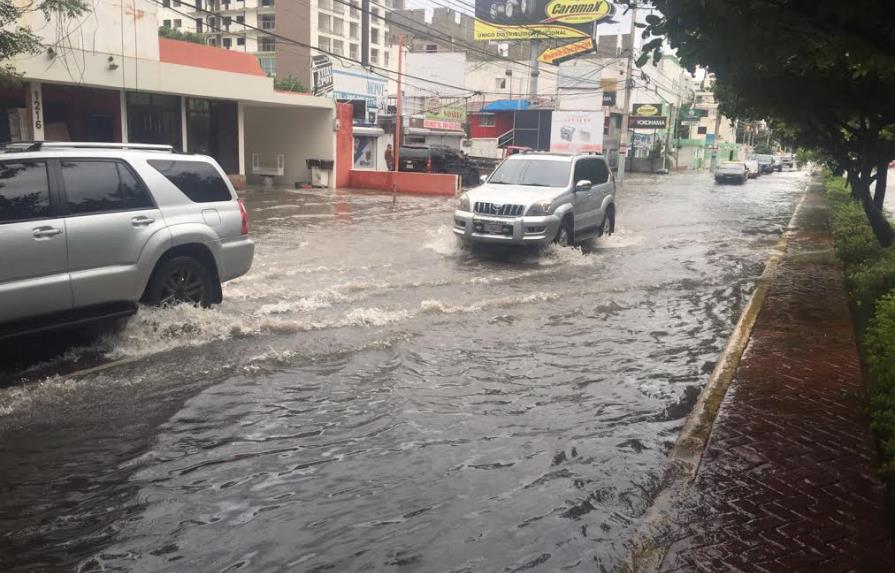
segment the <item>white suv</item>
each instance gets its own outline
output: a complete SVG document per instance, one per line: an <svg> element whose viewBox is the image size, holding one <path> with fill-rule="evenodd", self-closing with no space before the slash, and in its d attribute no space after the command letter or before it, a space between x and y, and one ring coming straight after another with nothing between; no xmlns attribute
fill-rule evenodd
<svg viewBox="0 0 895 573"><path fill-rule="evenodd" d="M127 144L68 143L9 144L0 156L0 338L134 312L136 303L161 304L184 302L205 306L222 301L221 283L244 274L251 268L255 244L249 239L247 212L224 173L213 158L173 153L170 146Z"/></svg>

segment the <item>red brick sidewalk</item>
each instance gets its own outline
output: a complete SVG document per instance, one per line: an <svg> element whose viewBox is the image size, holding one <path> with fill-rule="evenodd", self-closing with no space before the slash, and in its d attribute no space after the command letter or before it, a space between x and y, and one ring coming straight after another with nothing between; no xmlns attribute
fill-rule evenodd
<svg viewBox="0 0 895 573"><path fill-rule="evenodd" d="M831 240L826 225L826 202L820 189L811 189L795 221L795 229L716 420L694 482L673 507L658 544L665 550L660 571L859 571L878 572L895 571L891 542L885 518L883 488L875 473L875 452L863 403L863 386L841 268L831 255Z"/></svg>

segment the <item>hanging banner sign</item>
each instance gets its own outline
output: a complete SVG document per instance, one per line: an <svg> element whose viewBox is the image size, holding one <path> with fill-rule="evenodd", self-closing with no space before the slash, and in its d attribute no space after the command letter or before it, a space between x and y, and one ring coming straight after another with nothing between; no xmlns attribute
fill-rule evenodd
<svg viewBox="0 0 895 573"><path fill-rule="evenodd" d="M615 6L606 0L475 0L475 11L474 38L478 40L520 40L562 38L588 38L592 36L594 23L609 19L615 13Z"/></svg>
<svg viewBox="0 0 895 573"><path fill-rule="evenodd" d="M596 45L591 37L581 40L553 48L549 48L543 51L538 57L538 61L548 64L557 65L575 58L582 55L596 51Z"/></svg>
<svg viewBox="0 0 895 573"><path fill-rule="evenodd" d="M602 106L612 107L616 105L617 96L617 92L613 91L604 91L602 95Z"/></svg>
<svg viewBox="0 0 895 573"><path fill-rule="evenodd" d="M709 110L689 108L680 110L680 120L694 120L698 121L700 118L707 117Z"/></svg>
<svg viewBox="0 0 895 573"><path fill-rule="evenodd" d="M660 129L666 128L667 124L667 117L663 116L655 117L639 117L631 116L629 119L629 128Z"/></svg>

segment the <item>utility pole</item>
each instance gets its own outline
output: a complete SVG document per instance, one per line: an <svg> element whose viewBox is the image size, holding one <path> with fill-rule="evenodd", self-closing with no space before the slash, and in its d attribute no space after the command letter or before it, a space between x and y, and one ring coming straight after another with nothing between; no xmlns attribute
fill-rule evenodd
<svg viewBox="0 0 895 573"><path fill-rule="evenodd" d="M625 89L623 113L620 137L617 174L616 181L619 186L623 186L627 151L629 140L629 123L631 100L631 94L633 87L633 82L632 78L634 58L634 40L636 29L637 4L633 4L631 12L630 43L627 59L625 77Z"/></svg>
<svg viewBox="0 0 895 573"><path fill-rule="evenodd" d="M370 0L362 0L361 5L361 61L364 68L369 67L370 41Z"/></svg>
<svg viewBox="0 0 895 573"><path fill-rule="evenodd" d="M398 56L397 96L396 101L396 115L393 158L393 169L395 172L399 171L398 164L399 166L401 140L402 124L403 120L401 103L402 99L403 55L403 35L399 35L398 42L399 49Z"/></svg>
<svg viewBox="0 0 895 573"><path fill-rule="evenodd" d="M672 131L676 129L676 124L674 119L674 115L676 111L676 106L673 104L669 104L669 110L668 119L669 123L666 132L666 136L665 149L663 155L663 164L662 166L663 170L668 171L667 164L668 154L670 149L671 141Z"/></svg>
<svg viewBox="0 0 895 573"><path fill-rule="evenodd" d="M540 40L532 40L530 43L531 52L530 53L530 61L529 66L530 70L529 89L529 98L532 104L536 104L538 89L539 65L538 57L540 53L540 48L541 44Z"/></svg>
<svg viewBox="0 0 895 573"><path fill-rule="evenodd" d="M717 166L718 153L720 149L719 133L721 122L721 118L720 103L716 110L716 119L714 129L714 144L711 158L710 169L713 173L716 170Z"/></svg>

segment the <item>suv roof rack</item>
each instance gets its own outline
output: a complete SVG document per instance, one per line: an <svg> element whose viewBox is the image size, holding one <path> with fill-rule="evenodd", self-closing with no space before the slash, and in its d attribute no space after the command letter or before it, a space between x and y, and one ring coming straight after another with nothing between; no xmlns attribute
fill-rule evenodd
<svg viewBox="0 0 895 573"><path fill-rule="evenodd" d="M4 144L4 150L8 152L28 152L39 151L47 149L111 149L173 152L173 146L164 144L120 143L92 142L58 142L36 141L28 141L24 142L15 142Z"/></svg>

